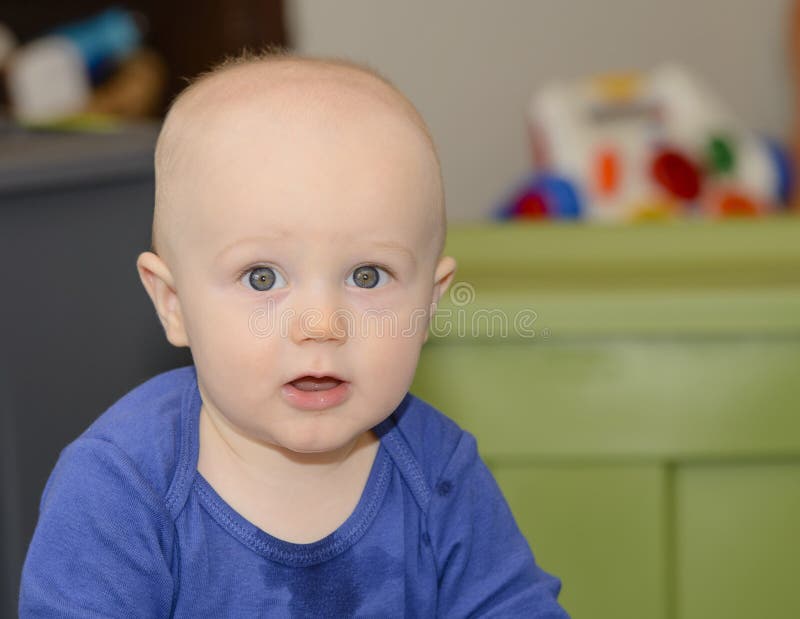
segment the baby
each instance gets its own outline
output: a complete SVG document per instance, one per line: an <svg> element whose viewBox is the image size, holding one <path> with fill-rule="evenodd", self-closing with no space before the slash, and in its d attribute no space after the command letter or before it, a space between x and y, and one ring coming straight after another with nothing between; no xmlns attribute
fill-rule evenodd
<svg viewBox="0 0 800 619"><path fill-rule="evenodd" d="M440 167L429 131L413 105L389 83L367 69L349 63L282 55L241 56L200 77L175 100L157 142L153 251L140 254L136 267L171 344L190 347L195 365L160 374L127 394L63 451L43 493L39 521L23 570L20 604L21 617L468 617L567 617L556 601L560 583L538 567L492 476L479 457L474 438L408 391L435 306L454 276L455 260L443 255L445 216Z"/></svg>

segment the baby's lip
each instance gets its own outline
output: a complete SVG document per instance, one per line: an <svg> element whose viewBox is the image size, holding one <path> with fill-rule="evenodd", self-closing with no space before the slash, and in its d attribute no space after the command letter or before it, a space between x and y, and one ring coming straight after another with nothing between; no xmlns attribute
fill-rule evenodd
<svg viewBox="0 0 800 619"><path fill-rule="evenodd" d="M307 372L304 374L300 374L294 378L286 382L286 384L296 386L301 385L310 390L315 390L329 389L347 381L337 374L330 372Z"/></svg>
<svg viewBox="0 0 800 619"><path fill-rule="evenodd" d="M302 378L332 378L337 380L343 383L348 382L340 376L335 372L306 372L302 374L298 374L293 378L286 381L287 383L291 383Z"/></svg>
<svg viewBox="0 0 800 619"><path fill-rule="evenodd" d="M321 411L335 408L347 400L350 395L351 386L349 382L341 380L336 374L319 372L321 373L307 373L282 386L280 390L282 398L290 406L298 410L311 411Z"/></svg>

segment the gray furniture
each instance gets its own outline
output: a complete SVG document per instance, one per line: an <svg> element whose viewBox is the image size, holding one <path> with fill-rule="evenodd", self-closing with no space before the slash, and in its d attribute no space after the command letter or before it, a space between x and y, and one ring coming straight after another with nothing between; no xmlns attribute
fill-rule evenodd
<svg viewBox="0 0 800 619"><path fill-rule="evenodd" d="M36 522L41 491L60 451L123 393L158 372L191 362L188 351L173 349L167 342L134 267L137 253L149 247L153 189L152 154L157 128L151 125L132 126L118 132L103 134L31 133L0 124L0 362L0 495L2 499L0 519L0 617L15 617L20 568Z"/></svg>

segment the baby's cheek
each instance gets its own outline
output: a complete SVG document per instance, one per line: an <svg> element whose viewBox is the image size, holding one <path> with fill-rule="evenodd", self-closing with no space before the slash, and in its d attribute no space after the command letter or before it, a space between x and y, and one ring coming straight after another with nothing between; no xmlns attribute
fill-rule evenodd
<svg viewBox="0 0 800 619"><path fill-rule="evenodd" d="M365 352L364 365L375 377L376 381L387 385L396 383L396 389L406 390L412 379L415 371L419 356L422 338L417 334L407 334L399 333L392 337L377 338L371 341Z"/></svg>
<svg viewBox="0 0 800 619"><path fill-rule="evenodd" d="M266 321L253 320L246 312L219 311L216 307L208 307L202 319L196 340L192 342L192 353L196 364L204 366L219 376L225 376L226 380L245 381L252 380L254 372L263 375L271 368L265 367L275 357L274 352L276 337L270 324Z"/></svg>

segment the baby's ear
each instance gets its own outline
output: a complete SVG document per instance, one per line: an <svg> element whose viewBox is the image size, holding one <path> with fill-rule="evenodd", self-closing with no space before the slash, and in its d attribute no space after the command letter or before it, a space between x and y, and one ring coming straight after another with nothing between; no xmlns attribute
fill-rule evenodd
<svg viewBox="0 0 800 619"><path fill-rule="evenodd" d="M456 268L456 263L455 259L449 256L444 256L439 259L434 274L434 283L431 301L429 318L428 323L432 320L437 308L439 301L450 285L454 276ZM427 342L429 335L431 329L427 329L425 334L424 341Z"/></svg>
<svg viewBox="0 0 800 619"><path fill-rule="evenodd" d="M189 345L179 300L176 291L173 277L165 262L157 254L150 252L144 252L139 255L136 265L142 282L153 303L168 340L173 345L177 347L185 347Z"/></svg>
<svg viewBox="0 0 800 619"><path fill-rule="evenodd" d="M444 256L439 259L434 276L434 286L432 304L436 305L448 288L451 283L455 273L456 267L456 263L455 259L449 256Z"/></svg>

